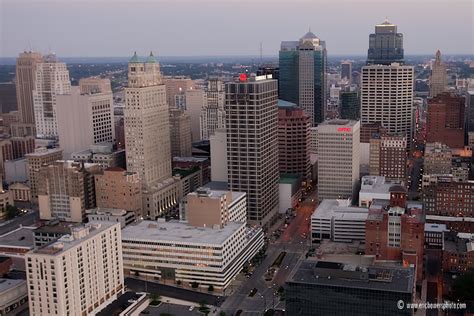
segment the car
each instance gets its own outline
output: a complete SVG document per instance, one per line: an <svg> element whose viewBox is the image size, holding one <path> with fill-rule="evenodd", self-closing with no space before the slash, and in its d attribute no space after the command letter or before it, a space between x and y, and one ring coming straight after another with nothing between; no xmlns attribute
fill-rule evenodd
<svg viewBox="0 0 474 316"><path fill-rule="evenodd" d="M189 309L189 311L193 311L195 307L194 306L190 306Z"/></svg>

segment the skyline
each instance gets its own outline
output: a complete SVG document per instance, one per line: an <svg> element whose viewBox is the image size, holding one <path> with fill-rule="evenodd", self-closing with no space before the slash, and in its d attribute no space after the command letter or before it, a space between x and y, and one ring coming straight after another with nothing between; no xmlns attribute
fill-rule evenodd
<svg viewBox="0 0 474 316"><path fill-rule="evenodd" d="M157 56L233 56L260 55L260 42L262 42L264 56L277 56L281 41L297 40L309 29L327 43L328 55L352 55L361 56L367 54L369 34L374 32L375 25L382 22L387 16L391 23L398 24L398 31L405 35L405 55L417 55L434 54L438 48L445 54L474 54L474 34L473 3L468 0L457 0L454 5L445 1L428 1L419 0L414 3L406 1L383 0L384 5L371 1L360 1L358 6L352 6L350 12L346 8L349 4L348 0L310 2L306 1L296 1L296 5L280 2L273 3L267 0L243 1L241 6L235 6L236 1L222 3L211 0L195 2L184 0L175 2L167 1L152 2L142 0L137 2L100 0L96 3L89 1L72 1L67 4L53 0L4 0L0 6L1 25L0 36L0 57L15 57L22 51L31 49L45 53L52 51L63 57L120 57L131 56L135 50L144 54L152 49ZM126 21L137 16L142 17L127 25ZM229 18L229 12L240 19ZM326 14L318 15L323 7ZM74 22L79 16L82 23Z"/></svg>

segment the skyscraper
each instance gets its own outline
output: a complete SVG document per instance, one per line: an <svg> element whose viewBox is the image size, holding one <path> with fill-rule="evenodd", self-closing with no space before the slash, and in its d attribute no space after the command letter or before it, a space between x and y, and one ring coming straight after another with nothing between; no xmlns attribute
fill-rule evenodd
<svg viewBox="0 0 474 316"><path fill-rule="evenodd" d="M436 53L436 58L432 66L432 71L430 79L430 96L435 97L439 94L445 92L447 87L447 72L446 65L441 62L441 54L439 50Z"/></svg>
<svg viewBox="0 0 474 316"><path fill-rule="evenodd" d="M362 67L361 92L361 123L364 124L380 122L384 128L386 128L388 133L407 136L407 147L411 145L413 130L413 94L414 72L413 66L404 66L397 63L389 65L371 65Z"/></svg>
<svg viewBox="0 0 474 316"><path fill-rule="evenodd" d="M472 147L474 147L474 91L468 91L467 95L466 96L467 100L466 117L466 123L467 143Z"/></svg>
<svg viewBox="0 0 474 316"><path fill-rule="evenodd" d="M278 136L279 158L279 168L280 174L296 174L300 176L304 179L310 179L309 133L310 123L309 118L302 109L291 103L287 104L280 101L278 105Z"/></svg>
<svg viewBox="0 0 474 316"><path fill-rule="evenodd" d="M58 61L55 55L50 54L46 56L44 62L36 65L35 90L33 91L34 107L34 111L37 137L41 138L54 139L58 138L58 130L56 114L57 99L56 96L60 94L69 94L71 87L68 70L65 63Z"/></svg>
<svg viewBox="0 0 474 316"><path fill-rule="evenodd" d="M342 90L340 93L340 118L345 119L356 120L360 120L360 100L358 91L348 91Z"/></svg>
<svg viewBox="0 0 474 316"><path fill-rule="evenodd" d="M279 92L281 99L294 103L301 107L309 117L312 125L316 125L322 122L325 117L326 91L326 69L327 65L326 44L310 31L298 41L285 41L281 43L281 48L279 54Z"/></svg>
<svg viewBox="0 0 474 316"><path fill-rule="evenodd" d="M223 82L217 79L210 79L208 82L208 87L206 91L206 95L207 101L204 105L201 111L200 122L201 140L208 140L214 134L216 129L225 128L225 112L224 108L225 96L224 86Z"/></svg>
<svg viewBox="0 0 474 316"><path fill-rule="evenodd" d="M403 33L397 33L397 26L391 23L386 19L384 22L375 26L375 33L369 35L369 44L367 64L371 65L375 64L390 65L395 62L402 64L404 60L403 37Z"/></svg>
<svg viewBox="0 0 474 316"><path fill-rule="evenodd" d="M20 114L20 121L23 123L34 124L35 120L33 96L33 91L36 87L35 81L36 79L36 69L38 64L43 62L43 58L40 53L32 52L23 52L18 56L16 63L16 89L18 106L18 110Z"/></svg>
<svg viewBox="0 0 474 316"><path fill-rule="evenodd" d="M406 140L406 136L390 135L374 135L370 141L369 166L370 172L369 170L370 175L377 176L383 176L388 179L406 182L406 177L407 165Z"/></svg>
<svg viewBox="0 0 474 316"><path fill-rule="evenodd" d="M190 116L180 109L170 109L170 126L171 148L171 153L172 157L190 157L192 154L191 129L191 121Z"/></svg>
<svg viewBox="0 0 474 316"><path fill-rule="evenodd" d="M349 85L350 83L351 85L352 77L352 63L349 61L345 61L341 62L341 79L347 79Z"/></svg>
<svg viewBox="0 0 474 316"><path fill-rule="evenodd" d="M277 133L278 117L277 96L278 92L277 81L264 76L247 78L245 75L241 75L240 80L226 84L226 100L225 104L226 116L228 177L230 191L247 192L248 209L247 218L251 223L263 225L268 224L275 215L278 209L278 184L279 180L278 161L278 137Z"/></svg>
<svg viewBox="0 0 474 316"><path fill-rule="evenodd" d="M143 185L143 215L154 218L177 205L179 194L179 183L172 178L171 159L169 108L166 99L166 89L161 78L160 67L152 53L145 62L141 62L135 52L128 65L128 86L125 90L125 106L124 115L127 171L138 173Z"/></svg>
<svg viewBox="0 0 474 316"><path fill-rule="evenodd" d="M108 143L113 144L115 137L115 129L113 107L113 97L109 79L90 78L80 80L79 87L72 87L70 93L57 96L57 109L56 107L59 141L60 146L63 150L65 159L69 159L72 153L89 149L93 144Z"/></svg>
<svg viewBox="0 0 474 316"><path fill-rule="evenodd" d="M359 178L360 164L360 122L348 120L330 120L322 123L317 127L318 149L317 147L318 159L318 199L343 199L352 198Z"/></svg>

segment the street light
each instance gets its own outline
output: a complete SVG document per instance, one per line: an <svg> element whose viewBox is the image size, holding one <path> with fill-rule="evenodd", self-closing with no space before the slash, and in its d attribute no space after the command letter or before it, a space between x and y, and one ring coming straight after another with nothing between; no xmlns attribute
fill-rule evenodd
<svg viewBox="0 0 474 316"><path fill-rule="evenodd" d="M262 297L264 301L264 314L266 311L266 305L267 307L266 301L266 297L263 295L261 295L261 299Z"/></svg>

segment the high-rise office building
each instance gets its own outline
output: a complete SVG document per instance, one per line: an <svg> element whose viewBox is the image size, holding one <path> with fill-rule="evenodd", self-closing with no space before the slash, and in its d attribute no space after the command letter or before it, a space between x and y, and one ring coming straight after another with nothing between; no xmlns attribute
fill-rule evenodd
<svg viewBox="0 0 474 316"><path fill-rule="evenodd" d="M262 225L268 224L275 215L278 209L278 184L279 180L278 161L278 115L277 96L278 92L277 81L264 76L247 78L245 74L241 74L240 81L227 83L225 87L226 91L226 100L225 104L227 137L227 160L229 189L232 191L247 192L248 209L247 217L250 222Z"/></svg>
<svg viewBox="0 0 474 316"><path fill-rule="evenodd" d="M35 84L35 90L33 91L34 107L35 120L37 137L41 138L54 139L58 138L57 111L57 95L64 94L69 94L71 89L71 85L69 77L69 72L67 69L66 64L57 60L56 56L51 54L45 57L44 62L37 64Z"/></svg>
<svg viewBox="0 0 474 316"><path fill-rule="evenodd" d="M360 164L360 122L348 120L329 120L318 125L318 146L317 150L318 158L318 199L343 199L352 198L359 178Z"/></svg>
<svg viewBox="0 0 474 316"><path fill-rule="evenodd" d="M170 133L171 153L172 157L190 157L192 154L191 129L191 120L188 114L186 114L183 110L179 109L170 109Z"/></svg>
<svg viewBox="0 0 474 316"><path fill-rule="evenodd" d="M84 164L68 161L58 160L47 166L41 167L39 172L38 191L38 195L40 218L44 220L58 219L62 221L73 222L82 222L85 217L85 210L96 206L94 175L100 173L101 169L99 165L95 164Z"/></svg>
<svg viewBox="0 0 474 316"><path fill-rule="evenodd" d="M312 125L316 125L325 120L326 89L326 75L327 59L325 42L309 31L298 41L286 41L282 42L279 54L279 93L281 99L297 104L302 108L309 117Z"/></svg>
<svg viewBox="0 0 474 316"><path fill-rule="evenodd" d="M194 81L188 77L184 76L170 76L168 77L164 77L162 80L166 88L166 100L170 108L178 107L178 104L176 104L176 95L183 93L190 89L194 89L195 87Z"/></svg>
<svg viewBox="0 0 474 316"><path fill-rule="evenodd" d="M390 65L372 65L362 67L361 92L361 123L366 124L379 122L390 134L404 135L407 139L407 146L411 145L413 133L413 98L414 70L413 66L404 66L395 63Z"/></svg>
<svg viewBox="0 0 474 316"><path fill-rule="evenodd" d="M190 89L185 92L185 113L190 116L191 128L191 137L193 142L201 141L201 131L200 120L202 109L207 107L207 100L205 91L200 89Z"/></svg>
<svg viewBox="0 0 474 316"><path fill-rule="evenodd" d="M33 91L36 87L36 72L37 64L43 63L43 58L40 53L32 52L23 52L18 56L16 63L16 89L18 106L18 110L20 114L20 122L25 123L34 124L35 122L34 106Z"/></svg>
<svg viewBox="0 0 474 316"><path fill-rule="evenodd" d="M369 44L367 64L370 65L378 64L387 65L391 65L393 62L402 64L404 60L403 37L403 33L397 33L397 25L392 24L387 19L384 22L375 26L375 33L369 35Z"/></svg>
<svg viewBox="0 0 474 316"><path fill-rule="evenodd" d="M71 229L71 234L63 236L58 240L46 246L37 248L26 254L29 310L32 315L44 316L49 315L95 315L124 292L123 264L120 223L102 222L89 224Z"/></svg>
<svg viewBox="0 0 474 316"><path fill-rule="evenodd" d="M278 117L278 137L279 159L279 168L280 174L296 174L300 176L304 179L310 179L309 132L310 125L309 118L302 109L291 103L287 104L287 101L283 104L279 100Z"/></svg>
<svg viewBox="0 0 474 316"><path fill-rule="evenodd" d="M349 61L345 61L341 62L341 79L346 79L349 85L350 83L351 85L352 77L352 63Z"/></svg>
<svg viewBox="0 0 474 316"><path fill-rule="evenodd" d="M443 143L452 148L464 148L464 133L465 123L464 119L465 105L464 97L456 96L449 93L442 93L434 98L428 100L427 127L427 142L430 143L438 142Z"/></svg>
<svg viewBox="0 0 474 316"><path fill-rule="evenodd" d="M340 106L340 119L360 120L360 100L358 91L350 91L342 90L340 93L340 100L339 98Z"/></svg>
<svg viewBox="0 0 474 316"><path fill-rule="evenodd" d="M159 64L151 53L145 62L141 62L135 52L128 65L128 86L125 90L125 106L124 113L127 171L138 173L142 182L143 192L143 204L144 216L155 217L177 205L179 193L179 183L172 178L171 161L170 130L169 108L166 99L166 88L162 82Z"/></svg>
<svg viewBox="0 0 474 316"><path fill-rule="evenodd" d="M447 88L447 69L445 64L441 62L441 54L439 50L436 53L436 58L432 66L432 72L430 78L430 97L435 97L439 94L445 92Z"/></svg>
<svg viewBox="0 0 474 316"><path fill-rule="evenodd" d="M44 165L48 165L57 160L61 160L63 155L62 149L57 148L53 149L39 148L35 152L31 153L25 155L27 162L27 168L28 178L30 183L31 195L32 200L36 201L38 197L38 183L40 179L39 171Z"/></svg>
<svg viewBox="0 0 474 316"><path fill-rule="evenodd" d="M224 86L223 82L217 79L210 79L208 82L208 86L206 91L206 95L207 101L204 105L201 111L200 120L200 124L201 140L208 140L214 134L216 130L225 127L225 112L224 108L225 98L225 93Z"/></svg>
<svg viewBox="0 0 474 316"><path fill-rule="evenodd" d="M56 96L56 109L59 138L59 144L63 151L65 159L69 159L72 153L89 149L91 145L103 143L113 143L115 139L115 130L113 106L113 97L109 79L90 78L86 79L81 79L78 87L72 87L70 93Z"/></svg>
<svg viewBox="0 0 474 316"><path fill-rule="evenodd" d="M18 110L17 106L18 102L17 99L16 86L14 82L4 82L0 83L0 113L8 113L12 111L16 111Z"/></svg>

